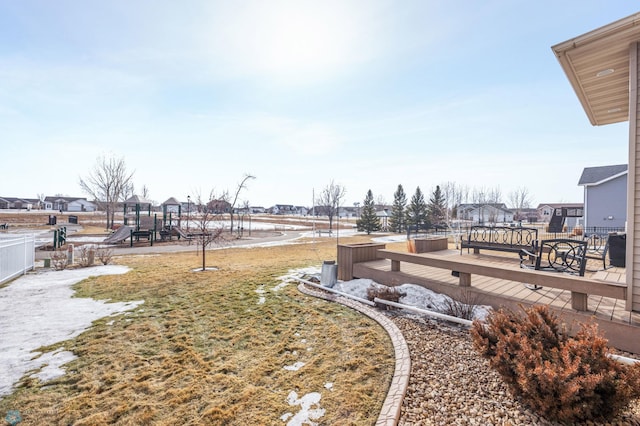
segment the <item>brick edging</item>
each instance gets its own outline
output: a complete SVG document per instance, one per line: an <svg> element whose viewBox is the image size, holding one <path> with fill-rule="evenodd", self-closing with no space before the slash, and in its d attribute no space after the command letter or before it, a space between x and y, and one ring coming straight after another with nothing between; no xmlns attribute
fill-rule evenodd
<svg viewBox="0 0 640 426"><path fill-rule="evenodd" d="M395 371L387 395L376 423L377 426L394 426L398 423L401 412L402 402L407 389L410 376L410 370L411 362L409 349L405 339L400 330L388 317L365 305L345 297L310 289L301 282L298 286L298 290L307 295L339 303L356 310L368 316L380 324L388 334L393 344L395 355Z"/></svg>

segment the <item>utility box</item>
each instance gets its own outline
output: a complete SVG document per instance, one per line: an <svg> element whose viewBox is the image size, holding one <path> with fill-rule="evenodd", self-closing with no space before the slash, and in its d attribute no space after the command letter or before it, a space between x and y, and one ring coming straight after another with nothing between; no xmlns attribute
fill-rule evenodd
<svg viewBox="0 0 640 426"><path fill-rule="evenodd" d="M620 267L626 267L626 234L610 234L608 238L609 250L609 258L611 266Z"/></svg>

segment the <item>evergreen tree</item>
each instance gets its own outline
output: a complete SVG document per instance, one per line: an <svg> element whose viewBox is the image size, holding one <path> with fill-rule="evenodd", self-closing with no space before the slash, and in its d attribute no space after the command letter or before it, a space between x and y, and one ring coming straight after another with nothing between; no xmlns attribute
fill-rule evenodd
<svg viewBox="0 0 640 426"><path fill-rule="evenodd" d="M443 223L446 219L446 201L441 191L440 186L436 186L436 188L433 193L430 199L428 208L429 222L432 224L439 224Z"/></svg>
<svg viewBox="0 0 640 426"><path fill-rule="evenodd" d="M406 212L407 222L407 226L415 226L416 229L425 227L428 223L428 212L427 205L424 199L424 196L418 185L415 193L412 197L409 205Z"/></svg>
<svg viewBox="0 0 640 426"><path fill-rule="evenodd" d="M380 230L381 225L380 220L376 213L374 203L373 195L371 190L368 190L364 203L360 219L357 220L357 227L359 231L365 231L369 235L371 232Z"/></svg>
<svg viewBox="0 0 640 426"><path fill-rule="evenodd" d="M398 233L403 232L405 225L405 211L407 202L406 195L403 188L401 184L399 184L395 193L394 194L394 199L392 207L391 218L390 216L389 221L390 231Z"/></svg>

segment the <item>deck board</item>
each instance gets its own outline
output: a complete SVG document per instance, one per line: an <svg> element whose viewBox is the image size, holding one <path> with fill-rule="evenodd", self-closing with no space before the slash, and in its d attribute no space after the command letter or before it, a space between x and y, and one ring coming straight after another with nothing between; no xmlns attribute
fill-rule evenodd
<svg viewBox="0 0 640 426"><path fill-rule="evenodd" d="M535 291L525 287L522 283L484 276L474 275L472 279L472 288L486 294L494 295L529 303L546 304L563 311L573 311L571 304L571 292L559 289L545 287ZM640 313L626 311L624 301L606 297L590 295L588 299L588 313L598 318L607 318L612 320L640 326ZM436 282L457 286L458 278L451 275L450 270L401 262L401 272L409 275ZM456 250L445 250L447 251L429 253L444 256L462 256L474 258L492 265L498 266L503 265L510 268L519 265L519 259L517 255L484 254L462 253ZM619 283L625 283L625 268L608 268L610 269L585 274L590 278ZM365 262L366 267L383 272L390 271L390 261L385 259L379 259L373 261Z"/></svg>

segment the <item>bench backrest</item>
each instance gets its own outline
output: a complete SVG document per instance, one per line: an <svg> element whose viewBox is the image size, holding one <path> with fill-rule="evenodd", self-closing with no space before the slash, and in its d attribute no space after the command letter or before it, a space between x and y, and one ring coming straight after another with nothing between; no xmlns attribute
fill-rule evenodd
<svg viewBox="0 0 640 426"><path fill-rule="evenodd" d="M520 227L504 227L482 226L473 226L469 229L468 240L469 244L474 242L481 243L498 244L507 246L536 247L538 236L538 229L534 228Z"/></svg>
<svg viewBox="0 0 640 426"><path fill-rule="evenodd" d="M584 240L562 239L550 239L540 241L538 254L535 267L536 270L561 272L569 273L575 275L584 276L586 265L586 255L588 243Z"/></svg>

